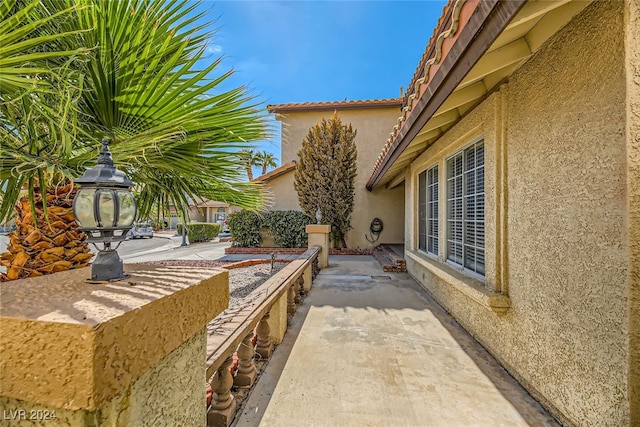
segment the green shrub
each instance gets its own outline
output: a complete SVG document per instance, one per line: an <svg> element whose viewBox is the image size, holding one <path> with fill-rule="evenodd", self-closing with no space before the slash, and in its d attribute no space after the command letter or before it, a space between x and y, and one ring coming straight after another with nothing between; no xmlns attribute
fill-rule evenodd
<svg viewBox="0 0 640 427"><path fill-rule="evenodd" d="M260 231L262 219L257 213L245 210L233 213L228 216L227 221L232 237L235 246L246 247L258 247L261 241Z"/></svg>
<svg viewBox="0 0 640 427"><path fill-rule="evenodd" d="M306 247L308 239L305 229L306 225L312 223L312 219L300 211L288 210L290 211L278 211L268 212L264 219L264 227L268 229L273 236L277 247L292 248Z"/></svg>
<svg viewBox="0 0 640 427"><path fill-rule="evenodd" d="M213 240L221 231L221 224L217 223L205 223L193 222L187 224L186 230L188 239L190 243L208 241ZM177 224L177 230L178 234L182 234L182 224Z"/></svg>
<svg viewBox="0 0 640 427"><path fill-rule="evenodd" d="M312 219L307 216L302 212L298 211L280 211L266 212L259 214L244 210L230 215L228 219L228 223L235 246L246 247L258 247L262 241L260 234L260 228L266 228L274 238L276 247L286 247L290 248L305 247L307 244L307 235L305 229L306 225L312 223Z"/></svg>

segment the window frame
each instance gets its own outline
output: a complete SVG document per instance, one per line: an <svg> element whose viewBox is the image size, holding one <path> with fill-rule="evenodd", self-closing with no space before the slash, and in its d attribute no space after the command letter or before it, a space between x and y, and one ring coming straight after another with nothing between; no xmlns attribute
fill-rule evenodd
<svg viewBox="0 0 640 427"><path fill-rule="evenodd" d="M440 186L439 172L440 170L438 162L426 170L426 226L426 253L438 257L439 255L440 244L439 233L440 224L439 211L440 196L439 192ZM430 250L430 239L435 240L435 251ZM435 234L432 228L432 221L435 221ZM434 180L430 181L430 173ZM435 195L434 200L430 197Z"/></svg>
<svg viewBox="0 0 640 427"><path fill-rule="evenodd" d="M482 144L482 192L475 191L471 196L477 197L481 194L482 208L484 212L486 205L486 145L484 136L475 139L450 155L444 158L445 175L445 185L444 198L445 202L444 215L445 220L444 227L444 258L446 263L481 281L486 282L487 269L486 248L486 213L482 212L482 247L483 267L484 275L465 266L467 248L470 244L467 238L467 223L472 220L477 228L478 219L470 220L466 210L468 206L464 199L469 196L467 192L467 175L470 170L474 171L478 169L477 158L472 169L467 169L467 152L472 148L476 149L477 144ZM461 221L461 239L460 243L461 249L461 264L450 258L451 239L450 234L453 221ZM461 155L461 173L450 177L450 161ZM461 183L461 193L459 198L456 191L454 197L450 197L450 181L460 177ZM451 202L455 202L457 198L460 202L461 219L450 218ZM477 246L474 250L478 250Z"/></svg>
<svg viewBox="0 0 640 427"><path fill-rule="evenodd" d="M439 216L439 200L440 196L439 191L440 179L439 174L440 170L439 163L436 162L418 174L418 232L417 234L418 250L434 258L439 258L440 241L439 236L440 219ZM435 241L436 251L430 250L430 238ZM432 223L429 221L435 221L437 229L434 234L431 227ZM435 187L434 193L429 190L433 187ZM434 177L436 181L429 182ZM432 194L436 197L431 199Z"/></svg>

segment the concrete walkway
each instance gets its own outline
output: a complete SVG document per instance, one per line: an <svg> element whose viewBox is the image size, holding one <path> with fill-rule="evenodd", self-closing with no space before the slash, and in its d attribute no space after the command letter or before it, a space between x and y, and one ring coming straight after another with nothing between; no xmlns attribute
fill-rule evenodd
<svg viewBox="0 0 640 427"><path fill-rule="evenodd" d="M557 426L556 422L503 368L405 273L384 273L372 256L331 256L329 268L322 270L314 283L314 287L295 317L284 341L277 348L234 424L238 426L355 426L444 426Z"/></svg>

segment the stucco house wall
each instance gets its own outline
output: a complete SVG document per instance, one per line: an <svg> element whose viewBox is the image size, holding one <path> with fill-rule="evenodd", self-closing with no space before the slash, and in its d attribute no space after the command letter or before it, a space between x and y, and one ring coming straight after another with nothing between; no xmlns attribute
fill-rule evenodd
<svg viewBox="0 0 640 427"><path fill-rule="evenodd" d="M630 426L627 385L629 366L627 294L627 180L624 24L624 2L600 2L585 9L498 89L413 162L405 177L407 270L515 376L566 425ZM485 138L485 224L486 276L483 282L445 263L444 243L437 259L417 249L417 198L418 174L437 163L440 171L439 242L445 242L446 200L445 159L479 138ZM483 296L507 295L512 307L501 316L482 303Z"/></svg>
<svg viewBox="0 0 640 427"><path fill-rule="evenodd" d="M640 0L626 0L625 5L625 50L627 103L626 128L627 150L627 224L629 247L629 262L627 278L629 326L629 379L630 425L640 425Z"/></svg>
<svg viewBox="0 0 640 427"><path fill-rule="evenodd" d="M355 194L354 209L351 221L353 228L347 235L346 241L349 248L369 248L380 243L402 243L404 238L403 208L404 204L404 190L401 186L390 191L382 189L369 193L364 188L372 167L389 135L389 131L396 122L399 112L399 107L382 107L355 109L337 109L338 115L344 124L351 124L357 131L356 142L358 154L357 163L358 172L355 181ZM333 113L332 109L305 111L292 111L277 115L277 119L282 122L282 152L281 159L283 163L298 159L298 152L302 146L302 140L307 136L309 129L323 118L329 119ZM297 200L297 194L293 186L293 171L266 182L266 187L272 194L273 202L269 210L301 210ZM370 222L377 217L383 221L384 229L376 243L372 244L364 236L369 233Z"/></svg>
<svg viewBox="0 0 640 427"><path fill-rule="evenodd" d="M294 173L293 170L285 174L270 179L265 185L267 192L268 190L269 206L269 210L301 210L298 201L297 194L294 189Z"/></svg>

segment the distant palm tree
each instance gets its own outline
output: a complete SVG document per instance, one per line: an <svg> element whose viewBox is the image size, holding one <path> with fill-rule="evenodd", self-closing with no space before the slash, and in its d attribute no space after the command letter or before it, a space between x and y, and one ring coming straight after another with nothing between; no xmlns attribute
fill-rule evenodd
<svg viewBox="0 0 640 427"><path fill-rule="evenodd" d="M262 175L267 174L267 167L277 167L277 158L272 154L266 151L256 154L257 161L257 165L262 167Z"/></svg>
<svg viewBox="0 0 640 427"><path fill-rule="evenodd" d="M200 69L210 34L203 31L208 24L200 22L203 15L194 12L200 4L189 0L119 1L85 0L3 0L0 4L0 186L4 193L0 205L0 222L8 218L20 199L17 222L21 225L11 238L10 253L1 255L3 263L13 279L75 267L74 263L42 264L46 260L65 261L77 255L72 249L83 240L71 212L50 207L68 207L76 189L69 182L95 164L102 137L109 137L115 163L135 181L140 218L147 218L154 211L168 211L170 205L176 206L184 218L187 198L212 199L251 209L262 207L262 192L259 186L241 181L242 167L237 164L237 152L268 136L263 117L243 86L221 93L219 87L233 72L218 73L220 58Z"/></svg>
<svg viewBox="0 0 640 427"><path fill-rule="evenodd" d="M255 166L259 166L260 164L258 161L258 154L252 149L244 149L240 151L239 156L242 166L245 170L249 181L253 181L253 172L252 168Z"/></svg>

